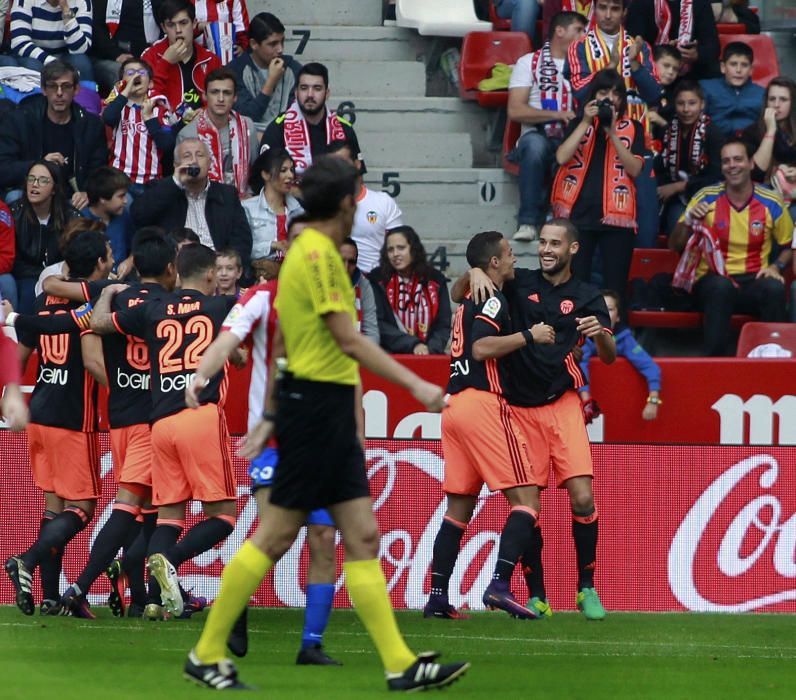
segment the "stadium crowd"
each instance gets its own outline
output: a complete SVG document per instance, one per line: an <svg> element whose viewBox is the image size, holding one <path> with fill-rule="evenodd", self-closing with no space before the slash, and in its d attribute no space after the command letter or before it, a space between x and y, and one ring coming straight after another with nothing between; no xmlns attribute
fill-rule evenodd
<svg viewBox="0 0 796 700"><path fill-rule="evenodd" d="M522 457L518 437L501 465L514 474L477 472L461 482L446 475L449 510L435 542L429 617L458 617L446 595L459 544L483 482L505 494L512 510L501 537L498 564L483 601L521 618L551 615L538 572L527 571L531 608L514 601L507 584L518 561L541 561L538 490L530 464L553 463L558 483L569 490L578 573L578 606L590 620L606 616L594 589L598 522L584 425L596 412L575 348L586 341L586 359L633 355L651 390L642 417L656 418L661 374L622 324L633 250L665 243L683 255L667 284L704 316L705 354L726 354L733 313L751 313L766 321L785 321L796 208L796 82L779 76L764 88L752 82L753 50L738 40L721 47L708 0L497 1L495 11L534 36L540 8L546 35L538 50L518 59L509 84L508 117L522 126L511 158L519 165L520 206L513 241L539 241L540 271L516 270L510 244L497 232L478 233L467 249L472 271L453 286L459 309L454 322L446 277L430 264L422 239L392 197L364 185L365 158L352 125L327 105L332 77L325 66L284 55L285 26L267 11L250 18L244 2L91 0L15 0L10 7L10 37L0 61L20 101L4 100L0 136L0 291L24 361L38 349L41 363L28 434L35 482L46 493L46 511L30 549L5 563L23 613L34 614L31 579L38 567L44 592L41 613L93 617L85 595L103 571L111 578L113 612L150 616L190 614L205 607L176 582L179 565L224 540L234 529L236 495L222 406L225 360L246 364L241 342L252 337L255 363L262 366L282 341L292 368L282 378L280 459L321 464L325 448L347 470L337 484L323 471L297 485L273 478L276 456L265 447L274 423L272 372L252 381L250 427L253 486L272 489L261 507L261 526L231 563L204 634L188 659L185 672L206 686L241 687L222 659L225 648L245 654L245 596L285 552L308 513L331 509L314 521L313 561L319 575L308 604L299 663L335 664L319 646L335 589L329 563L335 525L345 533L349 592L381 655L391 690L447 684L467 671L467 663L444 665L409 650L393 623L374 549L378 546L361 456L356 361L408 389L430 410L442 410L442 394L362 339L365 335L391 354L446 355L482 364L481 381L452 374L453 399L442 425L446 456L470 460L467 444L495 436L446 428L482 409L494 418L493 434L508 430L503 387L511 382L494 361L528 346L553 346L541 384L525 386L512 410L523 432L548 451ZM110 420L119 493L82 574L64 593L57 589L62 550L93 518L98 486L84 468L96 463L96 384L110 386ZM4 362L4 413L15 428L25 423L16 374ZM149 480L129 450L150 443L160 475ZM186 501L201 500L206 518L184 533ZM544 420L560 420L567 441L543 436ZM302 444L310 428L327 437L321 447ZM321 409L330 426L306 423ZM285 407L305 394L318 402ZM754 23L740 3L736 18ZM314 383L294 376L304 366ZM525 327L507 334L517 316ZM274 331L274 308L285 337ZM309 295L314 315L298 301ZM77 343L52 341L71 333ZM349 297L358 318L347 318ZM581 316L562 320L577 305ZM144 557L152 577L144 585Z"/></svg>

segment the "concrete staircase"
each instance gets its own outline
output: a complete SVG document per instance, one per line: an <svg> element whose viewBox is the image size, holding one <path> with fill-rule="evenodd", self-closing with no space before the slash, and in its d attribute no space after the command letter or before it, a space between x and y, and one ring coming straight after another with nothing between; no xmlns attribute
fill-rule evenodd
<svg viewBox="0 0 796 700"><path fill-rule="evenodd" d="M486 143L489 114L473 103L463 102L457 97L427 97L426 63L432 48L432 41L409 30L382 25L381 0L336 0L332 3L309 0L252 0L248 6L250 16L264 10L274 13L286 25L286 50L303 63L315 60L325 63L330 69L330 105L354 123L367 167L366 184L373 189L385 190L395 197L403 212L405 222L418 230L430 255L442 246L446 249L449 276L455 277L467 267L464 254L469 237L481 230L494 229L510 236L516 228L517 182L497 167L474 167L474 163L496 164L496 155L488 152ZM535 244L514 244L521 266L536 267Z"/></svg>

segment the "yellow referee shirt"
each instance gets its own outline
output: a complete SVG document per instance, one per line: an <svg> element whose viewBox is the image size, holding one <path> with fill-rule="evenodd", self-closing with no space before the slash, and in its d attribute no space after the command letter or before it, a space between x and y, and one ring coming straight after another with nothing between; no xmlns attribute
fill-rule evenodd
<svg viewBox="0 0 796 700"><path fill-rule="evenodd" d="M275 303L288 357L288 369L296 378L314 381L350 385L359 384L358 363L342 352L321 316L329 313L341 312L350 314L352 325L356 325L355 292L340 255L331 238L308 226L292 243L280 271L277 297Z"/></svg>

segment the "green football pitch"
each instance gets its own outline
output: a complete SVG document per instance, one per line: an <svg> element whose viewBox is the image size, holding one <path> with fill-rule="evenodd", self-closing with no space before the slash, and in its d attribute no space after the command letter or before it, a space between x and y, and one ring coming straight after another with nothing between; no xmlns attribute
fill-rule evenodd
<svg viewBox="0 0 796 700"><path fill-rule="evenodd" d="M472 661L472 667L466 676L445 692L451 697L503 699L574 698L654 698L704 700L715 698L796 698L796 615L611 614L603 622L588 622L576 613L560 613L546 621L518 622L501 613L477 613L462 621L424 620L419 612L398 613L400 625L413 649L442 649L445 659ZM189 621L152 622L114 619L106 608L97 609L97 620L25 617L14 607L0 607L0 698L75 700L177 699L209 697L210 692L191 685L180 676L183 660L199 633L203 614ZM301 610L256 610L250 614L250 652L239 664L241 679L258 687L254 696L290 699L358 698L387 697L379 660L362 627L351 610L334 611L326 636L326 650L345 664L340 668L298 667L294 665L303 614Z"/></svg>

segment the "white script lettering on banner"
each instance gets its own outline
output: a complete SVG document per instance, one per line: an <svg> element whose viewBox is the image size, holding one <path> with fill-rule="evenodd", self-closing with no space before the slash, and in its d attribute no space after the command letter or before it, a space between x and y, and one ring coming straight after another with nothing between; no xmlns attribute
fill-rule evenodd
<svg viewBox="0 0 796 700"><path fill-rule="evenodd" d="M749 444L754 445L796 445L796 396L785 395L774 401L768 395L756 394L745 401L740 396L733 394L725 394L710 407L720 415L720 444L731 445ZM775 436L775 415L779 419ZM746 437L747 416L748 418L748 441Z"/></svg>
<svg viewBox="0 0 796 700"><path fill-rule="evenodd" d="M363 395L363 404L365 416L365 431L366 437L371 439L391 437L398 438L440 439L441 435L440 414L425 412L417 412L406 415L396 426L392 436L388 435L389 398L384 392L376 390L370 390Z"/></svg>
<svg viewBox="0 0 796 700"><path fill-rule="evenodd" d="M672 541L668 558L668 577L672 593L683 606L690 610L704 612L745 612L796 599L796 565L794 559L796 544L796 515L784 513L778 498L773 493L765 493L775 487L780 471L778 461L770 455L760 454L742 460L725 471L713 481L696 501L682 521ZM716 516L723 503L731 496L740 483L757 469L761 470L757 483L761 492L740 509L726 528L715 556L716 574L711 582L716 590L735 586L735 590L744 591L735 582L715 580L722 575L736 580L756 565L770 567L772 578L776 575L794 580L782 590L762 595L750 590L750 597L731 604L711 600L708 592L700 591L696 576L697 553L708 531L717 527ZM743 553L742 548L748 537L750 542L760 540L751 552ZM761 511L766 512L766 516L761 518Z"/></svg>

